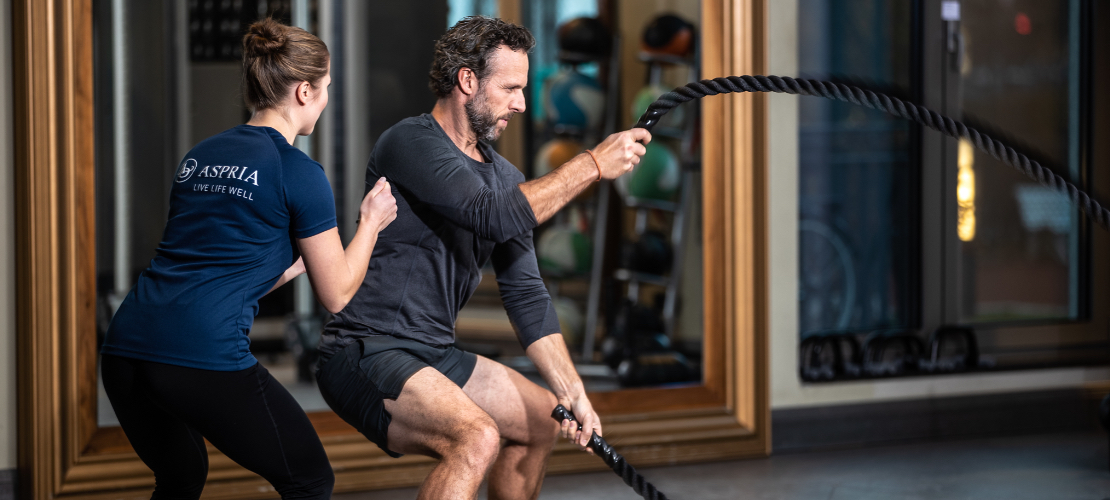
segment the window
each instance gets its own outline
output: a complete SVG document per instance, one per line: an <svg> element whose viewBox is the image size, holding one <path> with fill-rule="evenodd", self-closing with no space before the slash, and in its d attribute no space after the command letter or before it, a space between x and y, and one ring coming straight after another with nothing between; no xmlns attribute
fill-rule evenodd
<svg viewBox="0 0 1110 500"><path fill-rule="evenodd" d="M800 253L800 325L803 332L905 328L915 324L915 236L911 230L917 223L915 191L918 183L918 162L915 155L917 130L911 123L884 113L841 102L817 98L801 98L800 107L799 223ZM800 71L803 77L840 81L875 88L912 100L911 4L897 0L849 1L802 0L799 5Z"/></svg>
<svg viewBox="0 0 1110 500"><path fill-rule="evenodd" d="M801 98L799 124L799 314L802 378L809 380L1102 362L1108 350L1100 311L1092 311L1091 278L1096 272L1087 255L1094 249L1090 225L1068 200L961 140L957 141L878 111L817 98ZM1088 190L1091 133L1087 120L1091 30L1084 24L1095 4L1081 0L1003 0L978 2L865 0L799 1L799 63L801 76L860 86L925 105L1005 142Z"/></svg>

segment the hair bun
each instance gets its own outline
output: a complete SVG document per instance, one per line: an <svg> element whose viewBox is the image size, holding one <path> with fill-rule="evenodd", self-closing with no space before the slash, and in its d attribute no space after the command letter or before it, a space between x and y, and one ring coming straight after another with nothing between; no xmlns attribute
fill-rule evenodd
<svg viewBox="0 0 1110 500"><path fill-rule="evenodd" d="M325 44L316 36L300 28L288 26L272 19L264 19L250 25L243 38L242 85L244 101L252 111L267 109L282 105L292 85L307 81L314 87L328 72L329 53Z"/></svg>
<svg viewBox="0 0 1110 500"><path fill-rule="evenodd" d="M254 23L249 27L243 41L244 54L249 57L261 57L273 54L283 49L287 41L286 31L287 27L271 18L267 18Z"/></svg>

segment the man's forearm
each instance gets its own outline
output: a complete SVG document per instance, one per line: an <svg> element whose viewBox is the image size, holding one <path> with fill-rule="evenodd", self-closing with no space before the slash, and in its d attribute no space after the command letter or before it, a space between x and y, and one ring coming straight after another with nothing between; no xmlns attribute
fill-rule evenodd
<svg viewBox="0 0 1110 500"><path fill-rule="evenodd" d="M584 190L589 184L602 178L614 179L630 171L646 152L645 146L651 141L650 133L640 127L613 134L597 145L592 154L582 153L550 173L538 179L520 184L519 187L530 205L538 223L542 223L549 219L572 199Z"/></svg>
<svg viewBox="0 0 1110 500"><path fill-rule="evenodd" d="M561 424L561 435L576 442L581 449L594 453L586 448L592 434L603 435L601 423L586 394L584 386L571 360L565 343L561 334L553 334L541 338L529 345L526 351L529 358L534 362L542 376L554 393L559 403L572 411L575 415L581 428L573 422L565 419Z"/></svg>
<svg viewBox="0 0 1110 500"><path fill-rule="evenodd" d="M562 334L551 334L537 340L527 347L526 354L538 368L540 374L554 393L558 399L573 399L584 393L584 386L571 360Z"/></svg>
<svg viewBox="0 0 1110 500"><path fill-rule="evenodd" d="M538 223L541 224L549 219L592 183L598 180L598 169L590 155L586 153L582 153L550 173L539 178L520 184L519 187L530 205Z"/></svg>

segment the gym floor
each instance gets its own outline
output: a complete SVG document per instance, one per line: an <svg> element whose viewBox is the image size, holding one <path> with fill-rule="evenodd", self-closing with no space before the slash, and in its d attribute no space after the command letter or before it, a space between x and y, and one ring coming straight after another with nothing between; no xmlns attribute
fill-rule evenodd
<svg viewBox="0 0 1110 500"><path fill-rule="evenodd" d="M1110 498L1110 471L1108 467L1107 434L1100 432L1075 432L1023 436L923 442L830 451L781 454L761 459L642 469L642 473L668 497L677 500L753 499L888 500L1035 500L1100 500ZM565 499L635 499L640 498L615 475L609 472L547 477L540 499L548 500ZM336 500L395 500L415 498L415 488L334 495Z"/></svg>

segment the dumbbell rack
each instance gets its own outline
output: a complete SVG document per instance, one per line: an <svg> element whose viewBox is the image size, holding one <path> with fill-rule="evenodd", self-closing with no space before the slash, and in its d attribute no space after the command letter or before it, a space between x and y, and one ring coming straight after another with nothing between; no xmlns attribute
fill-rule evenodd
<svg viewBox="0 0 1110 500"><path fill-rule="evenodd" d="M668 274L651 274L623 268L614 269L612 279L625 283L627 299L634 303L640 302L640 284L658 285L664 288L663 320L667 337L674 338L678 295L684 260L684 237L687 210L692 201L701 159L686 157L695 142L694 127L697 113L691 113L681 128L656 127L652 134L657 138L679 139L679 153L681 173L678 202L638 198L626 195L624 202L625 207L635 210L634 232L639 239L646 231L649 211L656 210L671 213L673 217L669 239L672 250L671 265ZM582 351L582 360L593 360L602 282L602 262L604 255L609 189L609 182L603 182L599 188L598 205L594 227L594 251ZM640 60L648 64L648 84L660 84L663 64L686 66L689 81L696 81L699 76L696 60L645 53L640 53Z"/></svg>

